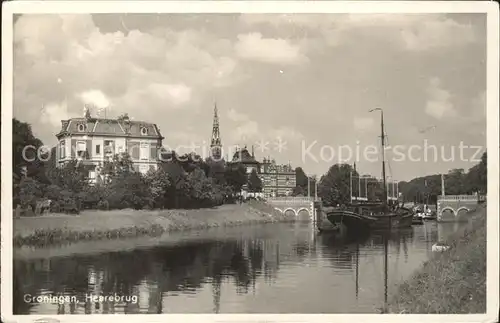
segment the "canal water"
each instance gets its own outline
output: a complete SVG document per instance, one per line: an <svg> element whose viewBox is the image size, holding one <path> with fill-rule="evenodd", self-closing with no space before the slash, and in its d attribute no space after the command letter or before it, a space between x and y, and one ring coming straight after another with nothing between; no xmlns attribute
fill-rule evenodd
<svg viewBox="0 0 500 323"><path fill-rule="evenodd" d="M14 314L56 314L157 313L377 313L383 305L385 289L384 278L384 236L387 241L387 288L389 300L394 294L398 284L412 275L430 255L432 244L457 230L458 224L428 222L396 233L355 238L342 238L326 234L318 235L309 223L279 224L210 230L189 239L179 239L175 242L164 243L159 239L156 245L132 250L63 256L14 261ZM43 302L35 303L30 298L47 295L74 297L60 304ZM116 295L122 299L95 302L86 297L93 295Z"/></svg>

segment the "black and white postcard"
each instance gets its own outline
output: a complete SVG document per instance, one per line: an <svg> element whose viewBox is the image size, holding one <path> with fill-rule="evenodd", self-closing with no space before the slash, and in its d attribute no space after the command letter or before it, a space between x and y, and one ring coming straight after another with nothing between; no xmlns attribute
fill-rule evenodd
<svg viewBox="0 0 500 323"><path fill-rule="evenodd" d="M177 321L354 322L360 320L389 321L498 322L499 300L499 7L497 2L475 1L55 1L14 1L2 3L2 125L1 312L3 322L152 322Z"/></svg>

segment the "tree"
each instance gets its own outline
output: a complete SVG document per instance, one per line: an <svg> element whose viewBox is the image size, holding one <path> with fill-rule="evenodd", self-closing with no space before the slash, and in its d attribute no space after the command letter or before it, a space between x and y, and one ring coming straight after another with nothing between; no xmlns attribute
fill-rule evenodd
<svg viewBox="0 0 500 323"><path fill-rule="evenodd" d="M225 161L223 160L214 160L210 158L207 158L206 163L206 164L208 168L208 172L207 176L213 179L214 183L218 185L224 185L226 184L225 175L224 177L225 171Z"/></svg>
<svg viewBox="0 0 500 323"><path fill-rule="evenodd" d="M246 184L247 184L248 179L245 168L241 165L237 165L239 166L229 166L226 168L225 175L225 179L227 184L232 188L233 192L237 192L241 191L242 186Z"/></svg>
<svg viewBox="0 0 500 323"><path fill-rule="evenodd" d="M307 191L301 186L296 186L292 191L292 196L305 196L307 195Z"/></svg>
<svg viewBox="0 0 500 323"><path fill-rule="evenodd" d="M300 195L303 196L307 196L308 192L311 196L315 196L316 183L317 179L314 177L309 177L305 174L304 170L300 167L295 168L296 180L296 187L292 190L292 195L296 196Z"/></svg>
<svg viewBox="0 0 500 323"><path fill-rule="evenodd" d="M307 176L302 168L303 167L298 167L295 169L296 179L296 186L307 190L308 181L308 177Z"/></svg>
<svg viewBox="0 0 500 323"><path fill-rule="evenodd" d="M149 188L151 207L154 208L163 208L168 204L166 203L167 197L167 193L171 183L169 175L160 167L156 170L150 170L146 175L146 181Z"/></svg>
<svg viewBox="0 0 500 323"><path fill-rule="evenodd" d="M133 163L129 154L125 152L126 153L115 154L112 160L106 160L103 164L103 166L100 173L104 176L105 180L104 182L107 183L112 180L115 176L120 175L125 175L129 173L133 172Z"/></svg>
<svg viewBox="0 0 500 323"><path fill-rule="evenodd" d="M23 178L19 184L19 198L18 196L20 206L24 209L30 207L34 210L36 206L37 200L42 197L42 191L40 186L38 182L33 179L29 178Z"/></svg>
<svg viewBox="0 0 500 323"><path fill-rule="evenodd" d="M211 206L213 201L215 200L215 193L213 189L211 180L206 177L204 172L201 168L197 168L187 175L187 187L186 194L188 205L187 203L186 207L196 207Z"/></svg>
<svg viewBox="0 0 500 323"><path fill-rule="evenodd" d="M457 195L464 194L465 192L465 174L464 169L451 169L445 176L445 193L451 195Z"/></svg>
<svg viewBox="0 0 500 323"><path fill-rule="evenodd" d="M465 190L470 194L477 192L481 194L486 194L487 190L487 154L488 153L484 152L481 159L480 163L470 168L468 172L465 177Z"/></svg>
<svg viewBox="0 0 500 323"><path fill-rule="evenodd" d="M327 173L321 177L318 187L318 194L326 205L332 205L348 203L350 200L350 186L351 172L353 176L358 176L357 172L353 170L352 166L348 164L336 164L331 166Z"/></svg>
<svg viewBox="0 0 500 323"><path fill-rule="evenodd" d="M110 208L122 209L127 208L141 209L145 206L149 204L149 186L144 176L141 173L133 171L132 162L128 153L122 153L114 156L112 161L105 161L102 171L106 179L105 183L109 189L109 195L107 199Z"/></svg>
<svg viewBox="0 0 500 323"><path fill-rule="evenodd" d="M61 189L76 193L83 191L88 184L87 179L89 167L78 163L75 159L66 163L61 167L55 167L47 169L47 176L51 184L60 187Z"/></svg>
<svg viewBox="0 0 500 323"><path fill-rule="evenodd" d="M13 144L12 149L13 167L13 171L17 179L23 178L23 168L26 167L27 173L26 175L30 177L37 173L42 163L39 157L38 149L43 146L42 141L34 136L30 124L22 122L14 118L13 117L12 132L12 140Z"/></svg>
<svg viewBox="0 0 500 323"><path fill-rule="evenodd" d="M249 177L248 182L248 190L251 192L261 192L263 187L262 181L261 180L258 176L257 171L254 169L253 169Z"/></svg>

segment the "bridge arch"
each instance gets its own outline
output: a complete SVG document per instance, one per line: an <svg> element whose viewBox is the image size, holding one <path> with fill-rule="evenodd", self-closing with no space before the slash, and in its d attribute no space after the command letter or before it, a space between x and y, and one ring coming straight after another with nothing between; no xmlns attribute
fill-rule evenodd
<svg viewBox="0 0 500 323"><path fill-rule="evenodd" d="M310 210L309 208L301 207L303 208L299 208L297 211L297 214L302 211L307 211L307 212L310 216Z"/></svg>
<svg viewBox="0 0 500 323"><path fill-rule="evenodd" d="M457 212L451 207L447 206L445 207L440 210L440 214L442 217L443 212L447 210L450 210L454 215L455 217L457 214Z"/></svg>
<svg viewBox="0 0 500 323"><path fill-rule="evenodd" d="M308 220L312 218L312 216L311 209L303 207L296 210L296 214L298 218L307 217ZM301 216L301 212L305 212L303 211L307 212L304 214L307 216Z"/></svg>
<svg viewBox="0 0 500 323"><path fill-rule="evenodd" d="M276 207L274 209L278 211L283 214L285 212L281 209Z"/></svg>
<svg viewBox="0 0 500 323"><path fill-rule="evenodd" d="M466 210L466 212L470 212L470 209L464 206L459 208L455 211L455 216L459 216L458 215L461 210Z"/></svg>
<svg viewBox="0 0 500 323"><path fill-rule="evenodd" d="M286 214L286 212L289 211L293 212L294 216L297 216L298 211L297 213L296 210L292 208L287 208L282 212L285 216Z"/></svg>

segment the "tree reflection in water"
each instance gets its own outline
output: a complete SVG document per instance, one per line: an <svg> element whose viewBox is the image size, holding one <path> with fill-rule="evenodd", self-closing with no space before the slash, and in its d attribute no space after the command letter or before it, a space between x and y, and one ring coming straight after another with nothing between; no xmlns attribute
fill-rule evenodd
<svg viewBox="0 0 500 323"><path fill-rule="evenodd" d="M403 230L391 233L356 236L342 236L327 234L315 235L311 227L291 226L269 227L268 231L246 232L246 238L216 238L121 252L103 253L95 255L64 257L14 262L14 314L36 313L40 314L73 313L153 313L157 314L183 310L173 304L184 297L191 300L191 294L199 294L202 300L205 291L213 295L206 311L215 313L231 311L241 308L241 301L233 302L235 295L256 294L256 280L262 283L259 288L268 297L277 297L296 292L293 286L302 286L298 293L341 286L347 290L338 291L346 296L341 306L355 306L358 302L358 289L363 290L359 303L372 302L377 296L383 283L384 272L380 260L383 250L384 237L388 239L390 281L394 280L393 273L398 274L398 265L405 265L398 255L403 254L406 261L410 252L421 247L412 245L420 242L425 250L427 237L436 236L435 228L428 227L430 232L423 231ZM59 295L77 295L80 304L51 305L37 306L23 302L24 294L40 295L48 293ZM140 297L139 305L128 302L105 302L99 305L86 302L86 293L114 294ZM259 297L241 297L246 309L254 310L266 305L266 300ZM325 297L318 292L311 308L331 308L328 302L322 303ZM413 270L419 264L426 251L413 258L403 271ZM276 310L289 309L299 309L301 305L286 301L275 306ZM310 273L306 270L298 267L315 267ZM352 285L344 278L352 275ZM267 287L276 283L276 291ZM282 270L278 278L280 266L288 270ZM417 240L412 236L417 231ZM273 311L272 305L266 311ZM375 278L380 274L380 281ZM226 301L231 296L231 303Z"/></svg>
<svg viewBox="0 0 500 323"><path fill-rule="evenodd" d="M26 314L33 310L33 305L25 303L22 298L26 294L39 295L46 292L55 295L77 295L79 302L78 307L68 305L63 306L53 305L54 313L132 313L146 312L151 313L163 313L163 302L167 292L182 292L187 293L195 291L207 283L211 284L214 298L214 312L219 312L220 294L221 284L225 277L233 279L238 293L247 293L261 274L270 280L277 273L279 260L279 241L270 239L262 240L248 240L202 241L167 247L158 247L146 250L138 250L100 254L93 256L79 256L30 261L14 261L14 314ZM104 295L116 294L126 296L138 295L137 289L142 282L147 285L148 308L139 308L135 304L105 302L100 306L85 301L85 293L96 293L100 292ZM290 247L286 252L298 260L304 257L303 249Z"/></svg>

